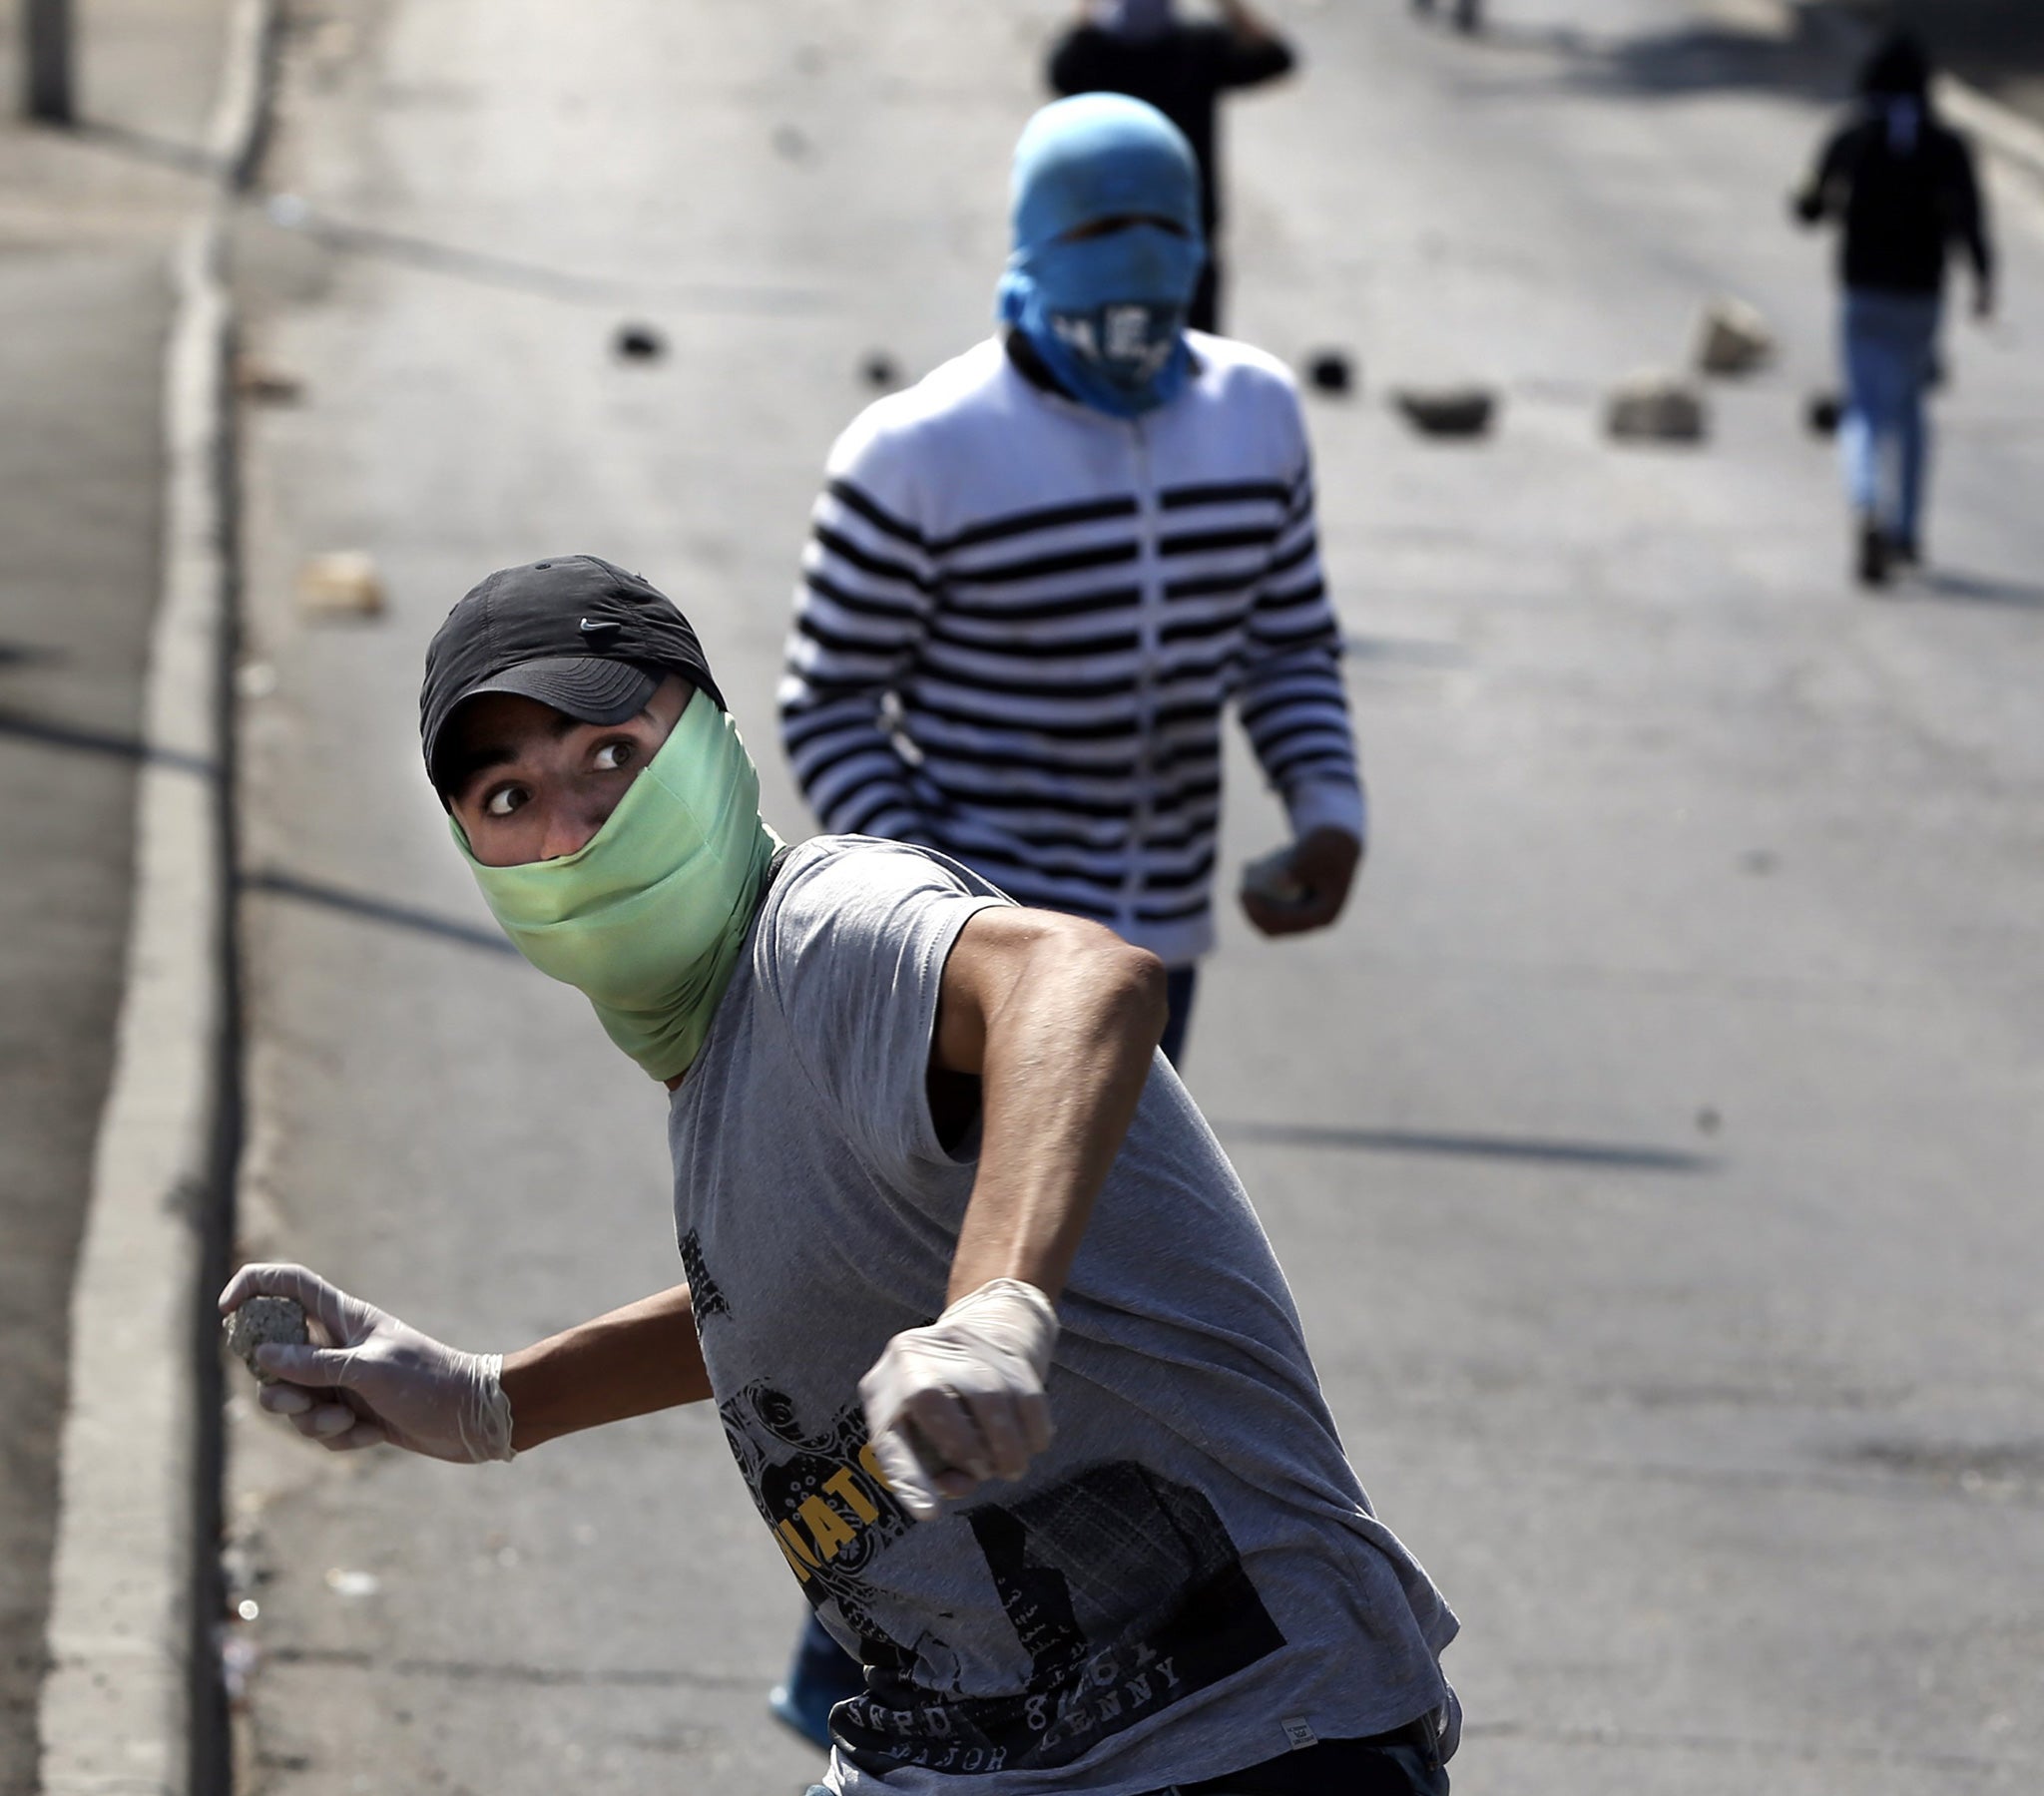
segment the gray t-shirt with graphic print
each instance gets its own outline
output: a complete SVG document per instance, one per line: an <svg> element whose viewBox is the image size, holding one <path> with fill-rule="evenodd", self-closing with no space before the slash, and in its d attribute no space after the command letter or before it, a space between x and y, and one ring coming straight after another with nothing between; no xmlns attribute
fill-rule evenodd
<svg viewBox="0 0 2044 1796"><path fill-rule="evenodd" d="M1203 1119L1161 1056L1095 1209L1059 1308L1062 1330L1048 1382L1056 1439L1019 1482L993 1484L922 1526L908 1521L877 1475L856 1387L891 1336L937 1315L974 1172L974 1141L948 1153L934 1134L925 1083L942 971L958 932L977 911L1008 902L994 887L936 854L861 837L822 837L786 856L696 1064L671 1101L677 1228L707 1365L731 1446L773 1540L828 1629L867 1664L867 1694L836 1709L832 1787L850 1795L1011 1796L1031 1791L1123 1796L1228 1773L1307 1742L1394 1729L1444 1701L1437 1659L1458 1623L1417 1563L1371 1514L1321 1397L1288 1288L1242 1186Z"/></svg>

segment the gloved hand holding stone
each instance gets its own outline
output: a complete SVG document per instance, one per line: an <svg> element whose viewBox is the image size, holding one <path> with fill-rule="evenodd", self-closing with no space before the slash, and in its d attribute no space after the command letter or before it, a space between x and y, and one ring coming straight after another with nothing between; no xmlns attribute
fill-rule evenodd
<svg viewBox="0 0 2044 1796"><path fill-rule="evenodd" d="M992 1478L1015 1479L1049 1443L1053 1432L1044 1386L1058 1332L1056 1313L1042 1290L1014 1278L993 1280L950 1305L934 1323L895 1335L859 1385L871 1441L891 1491L916 1520L938 1517L943 1500L964 1497Z"/></svg>
<svg viewBox="0 0 2044 1796"><path fill-rule="evenodd" d="M266 1412L288 1416L299 1433L337 1452L387 1443L452 1464L512 1459L512 1411L500 1383L501 1355L476 1355L450 1348L333 1286L300 1265L255 1263L238 1272L218 1301L224 1316L256 1294L294 1298L305 1308L316 1346L267 1344L256 1349L256 1363L276 1381L262 1387L257 1401Z"/></svg>

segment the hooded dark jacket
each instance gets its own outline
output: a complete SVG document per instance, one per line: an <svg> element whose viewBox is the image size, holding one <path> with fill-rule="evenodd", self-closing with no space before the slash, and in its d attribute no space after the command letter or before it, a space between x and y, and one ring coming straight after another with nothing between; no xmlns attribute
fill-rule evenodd
<svg viewBox="0 0 2044 1796"><path fill-rule="evenodd" d="M1923 97L1871 95L1825 146L1816 171L1798 203L1799 216L1811 224L1829 216L1843 221L1839 273L1847 288L1927 296L1940 294L1950 247L1962 244L1981 282L1992 281L1993 255L1973 156L1967 142L1941 123ZM1890 117L1900 104L1916 107L1913 128Z"/></svg>

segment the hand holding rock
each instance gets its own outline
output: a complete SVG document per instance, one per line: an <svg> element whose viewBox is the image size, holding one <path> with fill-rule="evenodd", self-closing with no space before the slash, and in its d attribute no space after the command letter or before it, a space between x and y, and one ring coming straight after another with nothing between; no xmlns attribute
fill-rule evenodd
<svg viewBox="0 0 2044 1796"><path fill-rule="evenodd" d="M501 1356L471 1354L444 1345L294 1264L256 1264L244 1267L221 1295L220 1310L230 1317L260 1298L286 1298L303 1306L314 1342L297 1346L272 1340L254 1345L252 1369L266 1380L258 1400L263 1410L288 1417L299 1433L337 1452L387 1443L454 1464L513 1458L511 1410L500 1383Z"/></svg>

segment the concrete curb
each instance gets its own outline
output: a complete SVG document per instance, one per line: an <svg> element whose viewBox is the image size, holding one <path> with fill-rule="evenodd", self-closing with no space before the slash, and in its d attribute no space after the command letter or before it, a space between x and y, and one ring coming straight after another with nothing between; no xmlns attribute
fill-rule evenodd
<svg viewBox="0 0 2044 1796"><path fill-rule="evenodd" d="M229 22L221 89L211 125L209 148L222 185L228 193L240 193L252 184L265 141L277 14L276 0L238 0Z"/></svg>
<svg viewBox="0 0 2044 1796"><path fill-rule="evenodd" d="M174 259L175 307L164 384L166 486L162 590L152 637L137 803L135 891L113 1073L100 1122L89 1205L72 1299L69 1408L61 1441L58 1520L39 1728L43 1796L197 1796L214 1782L207 1749L210 1615L202 1609L214 1485L210 1290L227 1213L234 1095L227 672L232 624L229 356L233 316L222 274L228 192L246 181L259 143L273 0L239 0L210 140L222 186L207 216L188 227Z"/></svg>
<svg viewBox="0 0 2044 1796"><path fill-rule="evenodd" d="M194 1686L193 1540L199 1491L197 1382L190 1348L208 1212L218 1196L217 1129L225 1064L223 749L219 727L223 660L225 545L216 474L229 315L216 271L221 229L211 218L191 227L177 257L178 306L165 379L169 452L164 589L153 637L137 819L136 891L114 1071L100 1127L90 1204L71 1309L71 1392L60 1461L60 1504L49 1628L50 1667L40 1700L44 1796L189 1791Z"/></svg>

